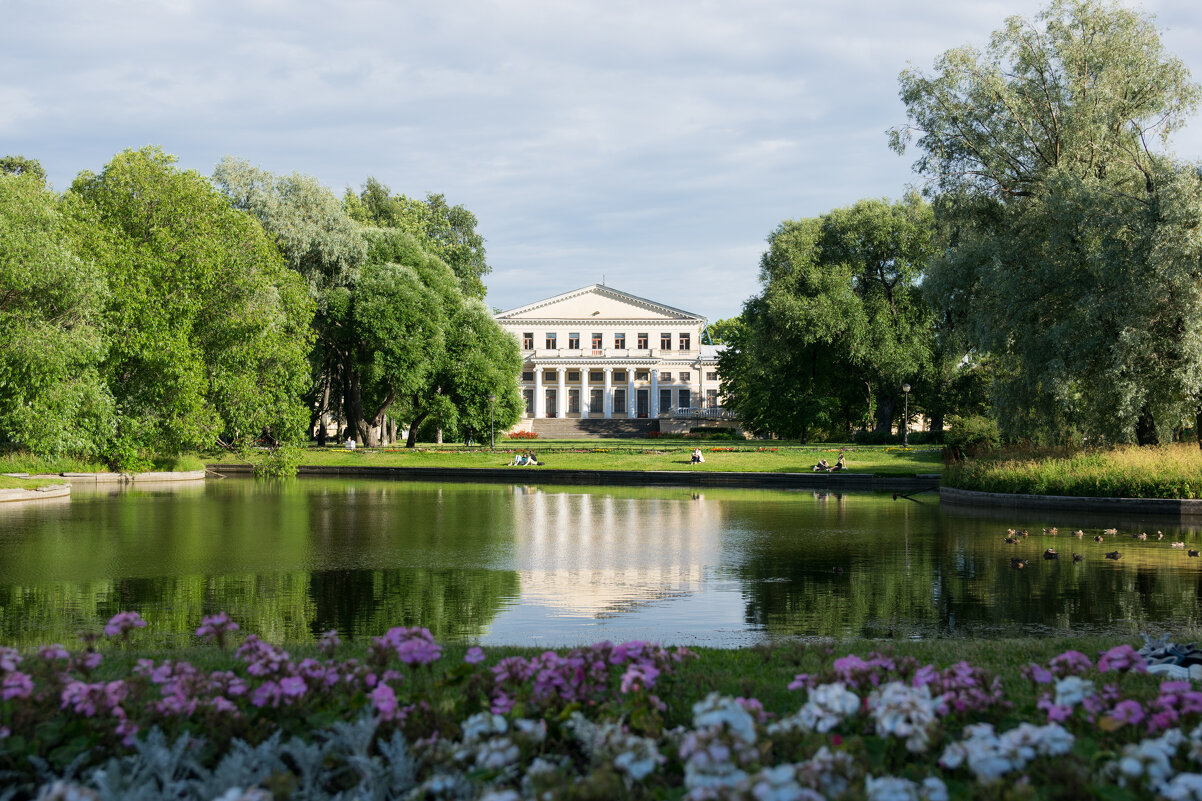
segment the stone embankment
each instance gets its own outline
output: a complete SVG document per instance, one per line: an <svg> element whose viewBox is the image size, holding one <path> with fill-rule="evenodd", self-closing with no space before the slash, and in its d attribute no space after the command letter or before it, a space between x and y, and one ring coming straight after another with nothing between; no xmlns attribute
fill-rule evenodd
<svg viewBox="0 0 1202 801"><path fill-rule="evenodd" d="M41 501L59 498L69 498L72 484L120 484L125 483L142 484L204 480L205 470L192 471L164 472L152 472L133 474L109 473L71 473L30 475L26 473L11 473L3 474L12 477L33 480L51 480L64 482L27 488L0 488L0 503L28 501Z"/></svg>

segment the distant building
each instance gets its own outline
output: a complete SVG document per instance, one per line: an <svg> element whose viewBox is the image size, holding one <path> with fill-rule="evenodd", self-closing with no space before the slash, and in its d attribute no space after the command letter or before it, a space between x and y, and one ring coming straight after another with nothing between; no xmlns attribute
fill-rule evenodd
<svg viewBox="0 0 1202 801"><path fill-rule="evenodd" d="M523 356L522 389L526 401L526 418L624 418L703 417L720 411L719 383L717 359L720 347L701 344L707 322L705 317L601 285L596 284L494 315L498 323L519 341Z"/></svg>

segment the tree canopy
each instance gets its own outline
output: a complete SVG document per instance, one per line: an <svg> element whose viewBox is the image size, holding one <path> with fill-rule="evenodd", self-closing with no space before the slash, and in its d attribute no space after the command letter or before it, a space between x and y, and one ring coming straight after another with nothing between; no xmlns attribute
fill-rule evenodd
<svg viewBox="0 0 1202 801"><path fill-rule="evenodd" d="M996 360L995 405L1009 433L1055 439L1080 434L1095 441L1152 443L1198 408L1202 386L1202 336L1199 234L1201 213L1198 171L1157 151L1196 109L1199 93L1182 62L1165 52L1151 18L1118 5L1087 0L1055 0L1035 21L1011 17L983 53L963 47L941 55L931 76L911 68L899 80L910 123L892 132L892 145L901 152L914 141L921 154L914 167L927 178L949 232L949 247L931 266L929 293L972 348Z"/></svg>

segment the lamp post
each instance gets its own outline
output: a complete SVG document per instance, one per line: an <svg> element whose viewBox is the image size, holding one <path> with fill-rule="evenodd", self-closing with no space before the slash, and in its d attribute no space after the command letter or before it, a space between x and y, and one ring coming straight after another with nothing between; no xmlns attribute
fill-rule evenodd
<svg viewBox="0 0 1202 801"><path fill-rule="evenodd" d="M495 414L494 414L496 395L491 392L489 396L490 404L490 450L495 450Z"/></svg>
<svg viewBox="0 0 1202 801"><path fill-rule="evenodd" d="M908 383L903 383L902 388L905 398L905 408L903 422L903 446L908 448L908 400L911 387Z"/></svg>

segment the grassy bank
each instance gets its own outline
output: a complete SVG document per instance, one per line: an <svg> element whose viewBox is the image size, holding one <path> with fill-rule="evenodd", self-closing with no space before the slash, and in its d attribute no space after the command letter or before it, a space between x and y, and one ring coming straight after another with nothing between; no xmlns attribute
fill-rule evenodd
<svg viewBox="0 0 1202 801"><path fill-rule="evenodd" d="M1101 451L1089 451L1070 454L1052 452L1000 453L973 458L947 468L943 478L943 486L993 492L1095 497L1159 498L1202 498L1202 451L1191 443L1154 447L1130 446Z"/></svg>
<svg viewBox="0 0 1202 801"><path fill-rule="evenodd" d="M821 457L834 465L841 447L845 447L848 473L903 475L940 472L942 465L939 447L928 447L809 445L770 442L766 443L699 442L691 440L590 440L586 441L500 440L494 453L486 447L442 446L425 445L412 450L401 447L347 450L341 447L305 448L299 457L302 465L494 468L508 465L516 453L534 450L543 468L567 469L643 471L674 470L753 472L809 472ZM700 464L690 464L690 452L699 446L706 461ZM514 467L524 473L536 473L541 467ZM228 457L214 453L215 462Z"/></svg>
<svg viewBox="0 0 1202 801"><path fill-rule="evenodd" d="M54 484L63 482L50 479L34 479L14 477L0 475L0 489L36 489L37 487L54 485Z"/></svg>
<svg viewBox="0 0 1202 801"><path fill-rule="evenodd" d="M56 474L71 472L85 473L92 472L110 472L111 468L103 462L69 457L50 457L40 456L25 452L0 454L0 473ZM205 461L198 455L189 453L176 456L155 457L151 460L153 465L152 470L156 472L184 472L204 469Z"/></svg>

